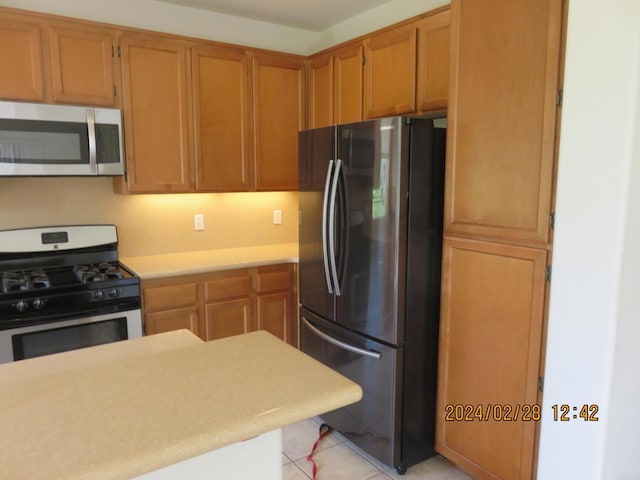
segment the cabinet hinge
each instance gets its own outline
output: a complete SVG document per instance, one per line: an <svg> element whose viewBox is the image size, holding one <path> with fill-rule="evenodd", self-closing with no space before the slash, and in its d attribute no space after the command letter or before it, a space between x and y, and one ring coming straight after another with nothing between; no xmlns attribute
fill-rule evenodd
<svg viewBox="0 0 640 480"><path fill-rule="evenodd" d="M551 281L552 267L551 265L547 265L545 271L545 277L548 282L550 282Z"/></svg>
<svg viewBox="0 0 640 480"><path fill-rule="evenodd" d="M555 227L555 212L551 212L549 218L549 225L551 229L554 229Z"/></svg>
<svg viewBox="0 0 640 480"><path fill-rule="evenodd" d="M540 392L544 391L543 390L544 382L543 377L538 377L537 383L537 387Z"/></svg>
<svg viewBox="0 0 640 480"><path fill-rule="evenodd" d="M115 98L117 96L116 85L113 85L113 97Z"/></svg>
<svg viewBox="0 0 640 480"><path fill-rule="evenodd" d="M364 66L366 63L366 57L364 53L363 52L362 59L362 65Z"/></svg>
<svg viewBox="0 0 640 480"><path fill-rule="evenodd" d="M556 105L561 107L563 102L563 90L562 88L558 90L556 98Z"/></svg>

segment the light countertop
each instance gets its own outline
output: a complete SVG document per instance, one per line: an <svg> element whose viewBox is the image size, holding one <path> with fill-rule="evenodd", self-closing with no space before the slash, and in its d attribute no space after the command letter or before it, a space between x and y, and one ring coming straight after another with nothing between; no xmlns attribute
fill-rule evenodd
<svg viewBox="0 0 640 480"><path fill-rule="evenodd" d="M282 263L293 263L298 262L298 243L282 244L209 250L178 253L120 258L120 261L142 279L148 279L180 275L203 273L215 271Z"/></svg>
<svg viewBox="0 0 640 480"><path fill-rule="evenodd" d="M264 331L255 332L205 343L186 330L182 330L75 351L0 365L0 479L127 479L358 401L362 395L361 387Z"/></svg>

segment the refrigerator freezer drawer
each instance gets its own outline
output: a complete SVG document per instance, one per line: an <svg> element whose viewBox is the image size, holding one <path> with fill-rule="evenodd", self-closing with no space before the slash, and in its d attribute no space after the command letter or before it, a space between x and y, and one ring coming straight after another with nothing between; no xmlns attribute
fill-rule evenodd
<svg viewBox="0 0 640 480"><path fill-rule="evenodd" d="M325 320L303 309L301 315L300 341L302 351L359 384L363 390L363 399L357 403L322 415L324 421L365 451L385 464L394 467L401 463L400 437L401 391L399 387L403 353L402 348L392 348L368 339Z"/></svg>

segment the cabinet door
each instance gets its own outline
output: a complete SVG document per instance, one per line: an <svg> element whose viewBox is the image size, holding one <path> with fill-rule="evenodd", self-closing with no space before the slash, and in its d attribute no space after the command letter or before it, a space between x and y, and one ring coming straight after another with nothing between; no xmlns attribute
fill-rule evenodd
<svg viewBox="0 0 640 480"><path fill-rule="evenodd" d="M276 265L262 266L257 268L256 277L257 307L257 328L266 330L297 348L298 342L298 330L297 313L294 303L296 299L296 274L294 264L278 264Z"/></svg>
<svg viewBox="0 0 640 480"><path fill-rule="evenodd" d="M260 330L265 330L286 342L293 343L289 335L288 327L291 321L290 317L291 305L291 296L288 291L273 294L261 295L257 296L257 328Z"/></svg>
<svg viewBox="0 0 640 480"><path fill-rule="evenodd" d="M160 312L148 313L144 314L145 324L145 334L148 335L181 329L188 329L198 336L201 336L198 321L198 312L196 307L184 308Z"/></svg>
<svg viewBox="0 0 640 480"><path fill-rule="evenodd" d="M364 47L359 43L354 45L347 45L334 53L334 123L339 124L357 122L363 120L362 115L363 107L362 103L363 99L363 53Z"/></svg>
<svg viewBox="0 0 640 480"><path fill-rule="evenodd" d="M373 118L412 112L416 110L416 46L417 30L414 24L404 28L398 28L375 35L366 41L364 81L364 98L365 118Z"/></svg>
<svg viewBox="0 0 640 480"><path fill-rule="evenodd" d="M253 59L253 88L254 156L257 190L296 190L298 182L298 131L305 128L305 61L294 57L271 54L256 54Z"/></svg>
<svg viewBox="0 0 640 480"><path fill-rule="evenodd" d="M418 68L417 76L418 90L418 110L425 111L437 109L443 109L447 107L449 77L450 55L450 11L447 10L425 18L418 23L418 58L417 62Z"/></svg>
<svg viewBox="0 0 640 480"><path fill-rule="evenodd" d="M127 181L129 192L185 192L190 190L189 140L187 78L187 47L181 42L159 36L147 35L127 35L121 39L123 80L123 103L127 166Z"/></svg>
<svg viewBox="0 0 640 480"><path fill-rule="evenodd" d="M36 23L23 22L3 17L0 21L0 79L0 98L5 99L40 101L44 100L45 96L43 76L43 60L41 42L41 27Z"/></svg>
<svg viewBox="0 0 640 480"><path fill-rule="evenodd" d="M452 3L452 76L448 115L448 139L445 220L445 232L456 235L476 235L490 238L547 243L549 239L549 220L552 185L562 6L562 2L549 0L521 1L500 0L489 4L472 0L460 0Z"/></svg>
<svg viewBox="0 0 640 480"><path fill-rule="evenodd" d="M324 55L309 60L309 128L316 128L333 125L333 108L334 84L333 59L333 55Z"/></svg>
<svg viewBox="0 0 640 480"><path fill-rule="evenodd" d="M51 59L52 90L54 102L80 104L113 106L115 102L114 59L115 32L96 28L89 28L62 26L49 26L49 40Z"/></svg>
<svg viewBox="0 0 640 480"><path fill-rule="evenodd" d="M537 404L545 285L546 250L542 250L445 237L443 256L441 320L440 332L436 450L480 478L530 479L532 475L536 418L531 406ZM455 411L455 405L470 406L472 415L478 412L488 421L465 421L459 417L465 412ZM487 410L490 405L504 406L500 412ZM515 420L501 421L509 408L508 417Z"/></svg>
<svg viewBox="0 0 640 480"><path fill-rule="evenodd" d="M246 298L223 302L205 304L204 339L207 341L242 334L254 330L251 299Z"/></svg>
<svg viewBox="0 0 640 480"><path fill-rule="evenodd" d="M250 134L250 90L248 68L248 58L243 50L224 47L200 47L192 50L193 93L196 173L196 188L200 191L248 191L251 187Z"/></svg>

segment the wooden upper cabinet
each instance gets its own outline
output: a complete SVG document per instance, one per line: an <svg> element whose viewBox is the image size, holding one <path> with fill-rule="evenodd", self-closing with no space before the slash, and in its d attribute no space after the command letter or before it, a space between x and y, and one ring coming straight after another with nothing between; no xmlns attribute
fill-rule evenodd
<svg viewBox="0 0 640 480"><path fill-rule="evenodd" d="M443 274L440 330L436 450L478 478L531 479L534 457L535 428L540 411L531 409L538 403L538 378L544 309L546 250L445 237L443 252ZM463 415L469 415L472 420L477 408L487 421L464 421ZM508 411L485 410L491 405L512 409ZM471 411L455 409L454 405L470 405Z"/></svg>
<svg viewBox="0 0 640 480"><path fill-rule="evenodd" d="M365 42L364 97L365 118L373 118L412 112L416 111L416 64L417 30L413 23L405 27L394 28L372 36Z"/></svg>
<svg viewBox="0 0 640 480"><path fill-rule="evenodd" d="M193 96L196 174L196 190L201 191L246 191L252 188L250 138L250 84L248 58L244 50L225 47L196 47L191 53L193 80Z"/></svg>
<svg viewBox="0 0 640 480"><path fill-rule="evenodd" d="M3 16L0 23L0 98L7 99L38 101L43 101L45 97L41 28L39 23L15 20L10 16Z"/></svg>
<svg viewBox="0 0 640 480"><path fill-rule="evenodd" d="M357 122L363 120L363 62L364 48L362 43L347 45L334 52L334 123L339 124Z"/></svg>
<svg viewBox="0 0 640 480"><path fill-rule="evenodd" d="M424 111L446 108L448 99L450 55L450 9L425 18L418 22L417 73L417 81L418 111Z"/></svg>
<svg viewBox="0 0 640 480"><path fill-rule="evenodd" d="M329 53L313 58L309 61L309 128L316 128L336 124L341 124L362 121L363 79L363 43L345 45Z"/></svg>
<svg viewBox="0 0 640 480"><path fill-rule="evenodd" d="M123 106L129 191L138 193L149 192L186 192L191 189L189 143L190 135L187 56L188 49L185 43L165 37L152 35L126 35L121 38L123 86Z"/></svg>
<svg viewBox="0 0 640 480"><path fill-rule="evenodd" d="M332 125L334 122L334 61L333 56L329 54L313 58L309 60L309 87L308 91L309 103L309 128L317 128Z"/></svg>
<svg viewBox="0 0 640 480"><path fill-rule="evenodd" d="M115 31L101 29L94 27L87 27L59 25L53 25L48 28L49 36L52 88L53 101L59 103L112 106L116 104L114 64L114 47L116 43L116 36Z"/></svg>
<svg viewBox="0 0 640 480"><path fill-rule="evenodd" d="M253 115L254 159L257 190L297 190L298 180L298 131L305 129L305 95L306 87L304 59L286 55L260 53L254 55L252 68L253 80Z"/></svg>
<svg viewBox="0 0 640 480"><path fill-rule="evenodd" d="M552 187L562 8L562 2L550 0L522 1L501 0L488 5L472 0L457 0L452 3L452 75L448 114L448 132L445 216L445 232L454 235L470 235L512 241L522 241L546 244L549 239L549 221Z"/></svg>

